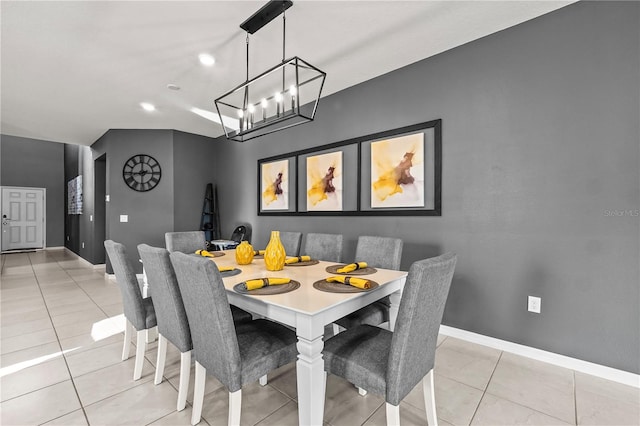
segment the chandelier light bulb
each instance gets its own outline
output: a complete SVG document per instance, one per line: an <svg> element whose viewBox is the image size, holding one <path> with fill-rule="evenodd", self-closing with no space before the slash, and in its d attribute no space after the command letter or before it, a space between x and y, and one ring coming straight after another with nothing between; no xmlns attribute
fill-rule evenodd
<svg viewBox="0 0 640 426"><path fill-rule="evenodd" d="M237 112L237 114L239 119L240 131L243 131L244 129L244 111L241 109L240 108Z"/></svg>
<svg viewBox="0 0 640 426"><path fill-rule="evenodd" d="M262 120L265 121L266 121L268 102L265 97L261 100L262 112Z"/></svg>
<svg viewBox="0 0 640 426"><path fill-rule="evenodd" d="M291 85L289 89L289 90L291 97L291 108L292 112L295 112L296 104L296 100L297 88L295 85Z"/></svg>
<svg viewBox="0 0 640 426"><path fill-rule="evenodd" d="M282 99L282 95L280 92L276 92L274 96L276 103L277 110L276 113L277 116L280 116L281 108L280 103L281 105Z"/></svg>

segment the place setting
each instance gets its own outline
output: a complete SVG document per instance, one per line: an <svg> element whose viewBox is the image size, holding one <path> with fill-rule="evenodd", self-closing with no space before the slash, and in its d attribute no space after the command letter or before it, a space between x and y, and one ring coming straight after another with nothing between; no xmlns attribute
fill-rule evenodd
<svg viewBox="0 0 640 426"><path fill-rule="evenodd" d="M314 288L321 291L333 293L358 293L370 291L378 287L378 283L372 280L358 277L344 276L332 276L319 280L313 283Z"/></svg>
<svg viewBox="0 0 640 426"><path fill-rule="evenodd" d="M218 266L218 269L222 278L225 278L234 276L239 274L243 271L242 270L233 266Z"/></svg>
<svg viewBox="0 0 640 426"><path fill-rule="evenodd" d="M252 279L236 284L233 288L237 293L251 295L270 295L281 294L293 291L300 287L300 282L298 281L287 278L269 277Z"/></svg>
<svg viewBox="0 0 640 426"><path fill-rule="evenodd" d="M285 260L285 266L293 266L293 267L314 265L319 263L319 260L310 258L312 257L304 255L300 256L290 257Z"/></svg>
<svg viewBox="0 0 640 426"><path fill-rule="evenodd" d="M214 258L221 257L226 255L227 254L221 251L214 251L200 250L196 250L194 254L197 255L204 257L210 258Z"/></svg>
<svg viewBox="0 0 640 426"><path fill-rule="evenodd" d="M367 275L377 273L377 268L369 267L366 262L356 262L349 264L339 264L327 266L325 270L329 273L333 274L350 275Z"/></svg>

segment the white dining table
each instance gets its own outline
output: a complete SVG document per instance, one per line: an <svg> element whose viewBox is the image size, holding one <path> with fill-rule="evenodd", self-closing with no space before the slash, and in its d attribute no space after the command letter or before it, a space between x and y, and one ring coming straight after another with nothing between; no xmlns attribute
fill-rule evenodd
<svg viewBox="0 0 640 426"><path fill-rule="evenodd" d="M230 303L260 316L282 323L295 329L297 337L298 359L296 363L298 398L299 425L310 426L323 426L325 394L325 384L324 362L322 354L324 345L323 338L326 326L343 317L386 296L390 296L391 303L389 328L393 330L407 272L382 269L377 269L376 273L360 277L375 281L380 286L367 292L353 293L331 293L317 290L312 283L335 274L328 273L325 268L337 263L320 261L318 264L306 266L285 266L284 270L273 272L267 271L263 259L254 259L250 265L239 265L235 262L235 250L225 250L223 256L212 259L219 266L234 266L242 271L239 275L222 277ZM233 286L249 279L266 277L284 277L300 282L300 287L288 293L261 296L242 294L234 291Z"/></svg>

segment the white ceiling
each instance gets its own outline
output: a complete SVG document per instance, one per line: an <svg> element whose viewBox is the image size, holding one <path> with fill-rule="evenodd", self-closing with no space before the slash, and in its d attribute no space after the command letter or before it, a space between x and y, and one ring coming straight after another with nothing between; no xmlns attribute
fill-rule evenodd
<svg viewBox="0 0 640 426"><path fill-rule="evenodd" d="M238 25L266 3L253 1L1 1L1 133L6 134L89 146L106 131L113 128L175 129L208 136L220 136L222 127L190 111L193 107L212 111L214 99L245 80L245 35ZM287 12L287 56L299 56L327 73L324 96L562 7L574 1L297 1ZM281 62L282 21L278 18L251 37L250 77ZM216 63L211 69L200 65L196 56L207 51L216 57ZM154 103L158 110L149 114L139 106L142 101ZM180 91L167 90L169 83L180 85Z"/></svg>

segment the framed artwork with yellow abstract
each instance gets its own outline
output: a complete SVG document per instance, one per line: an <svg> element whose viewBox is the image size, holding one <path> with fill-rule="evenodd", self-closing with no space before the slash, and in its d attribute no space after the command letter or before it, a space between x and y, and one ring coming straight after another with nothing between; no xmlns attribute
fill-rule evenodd
<svg viewBox="0 0 640 426"><path fill-rule="evenodd" d="M261 163L259 177L260 181L259 190L260 211L289 211L291 203L290 200L290 182L291 182L289 169L294 170L296 168L290 166L291 159L283 159L283 160Z"/></svg>
<svg viewBox="0 0 640 426"><path fill-rule="evenodd" d="M342 150L330 153L306 157L306 211L343 211L343 181Z"/></svg>
<svg viewBox="0 0 640 426"><path fill-rule="evenodd" d="M371 196L371 208L418 207L424 207L424 134L420 132L392 138L385 139L371 143L371 171L370 186Z"/></svg>

